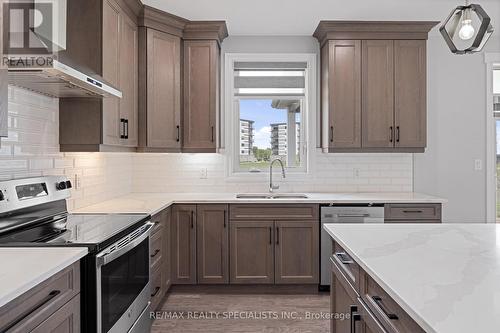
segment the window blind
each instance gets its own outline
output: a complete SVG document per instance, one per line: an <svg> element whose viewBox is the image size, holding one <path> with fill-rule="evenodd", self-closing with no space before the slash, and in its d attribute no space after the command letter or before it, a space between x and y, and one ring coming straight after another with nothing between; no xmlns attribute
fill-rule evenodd
<svg viewBox="0 0 500 333"><path fill-rule="evenodd" d="M305 70L308 64L304 62L235 62L234 67L234 87L236 90L236 95L287 95L302 96L305 92Z"/></svg>

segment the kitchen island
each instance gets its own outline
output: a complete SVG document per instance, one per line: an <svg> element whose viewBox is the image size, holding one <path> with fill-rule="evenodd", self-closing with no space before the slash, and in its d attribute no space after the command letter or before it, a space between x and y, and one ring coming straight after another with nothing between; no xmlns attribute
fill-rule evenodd
<svg viewBox="0 0 500 333"><path fill-rule="evenodd" d="M331 235L335 249L332 259L332 311L351 311L350 323L332 322L333 331L341 332L344 326L348 328L362 325L367 332L385 332L414 333L418 332L439 333L500 332L500 226L483 224L479 225L469 224L381 224L377 225L329 224L323 227Z"/></svg>

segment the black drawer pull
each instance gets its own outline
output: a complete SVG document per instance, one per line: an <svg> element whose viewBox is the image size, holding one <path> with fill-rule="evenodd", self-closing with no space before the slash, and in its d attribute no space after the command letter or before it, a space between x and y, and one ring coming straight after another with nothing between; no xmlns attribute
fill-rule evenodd
<svg viewBox="0 0 500 333"><path fill-rule="evenodd" d="M372 298L374 302L380 309L384 314L388 318L391 320L397 320L399 319L397 315L393 313L388 313L382 303L382 298L378 296L372 296Z"/></svg>
<svg viewBox="0 0 500 333"><path fill-rule="evenodd" d="M155 249L157 250L152 254L151 253L150 257L153 258L161 251L159 249Z"/></svg>
<svg viewBox="0 0 500 333"><path fill-rule="evenodd" d="M356 323L360 321L361 321L361 316L358 312L358 307L354 305L351 305L350 308L351 323L350 328L350 333L356 333Z"/></svg>
<svg viewBox="0 0 500 333"><path fill-rule="evenodd" d="M155 290L151 295L151 297L155 297L157 295L161 288L160 287L156 287Z"/></svg>
<svg viewBox="0 0 500 333"><path fill-rule="evenodd" d="M423 211L421 210L403 210L403 213L423 213Z"/></svg>
<svg viewBox="0 0 500 333"><path fill-rule="evenodd" d="M178 125L176 126L177 132L176 141L179 142L180 140L180 126Z"/></svg>
<svg viewBox="0 0 500 333"><path fill-rule="evenodd" d="M62 292L59 290L53 290L44 298L37 304L30 309L18 316L10 325L5 328L2 332L6 332L13 328L21 322L30 317L33 313L59 295Z"/></svg>
<svg viewBox="0 0 500 333"><path fill-rule="evenodd" d="M342 264L347 265L352 264L355 262L351 259L350 259L348 255L344 252L336 252L335 255L339 260Z"/></svg>

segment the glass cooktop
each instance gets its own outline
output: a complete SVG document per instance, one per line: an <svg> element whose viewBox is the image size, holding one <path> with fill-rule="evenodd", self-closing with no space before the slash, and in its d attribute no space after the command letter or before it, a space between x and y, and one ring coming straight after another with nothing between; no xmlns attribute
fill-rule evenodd
<svg viewBox="0 0 500 333"><path fill-rule="evenodd" d="M71 214L64 216L60 216L48 221L42 222L32 226L10 231L0 236L0 244L25 243L73 244L99 244L108 240L122 231L133 225L146 219L148 215L144 214L100 214L96 215L80 214Z"/></svg>

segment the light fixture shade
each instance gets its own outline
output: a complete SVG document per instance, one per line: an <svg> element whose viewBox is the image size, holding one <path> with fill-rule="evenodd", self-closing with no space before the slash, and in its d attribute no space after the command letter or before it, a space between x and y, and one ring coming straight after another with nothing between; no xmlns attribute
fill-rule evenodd
<svg viewBox="0 0 500 333"><path fill-rule="evenodd" d="M494 29L491 23L491 19L481 6L477 4L470 4L472 5L459 6L454 9L443 23L439 30L452 53L460 55L470 54L480 52L484 47L494 31ZM461 20L466 10L469 10L477 16L480 22L480 27L472 43L468 48L462 49L458 49L454 41L457 35L457 31ZM449 23L450 27L447 27Z"/></svg>

